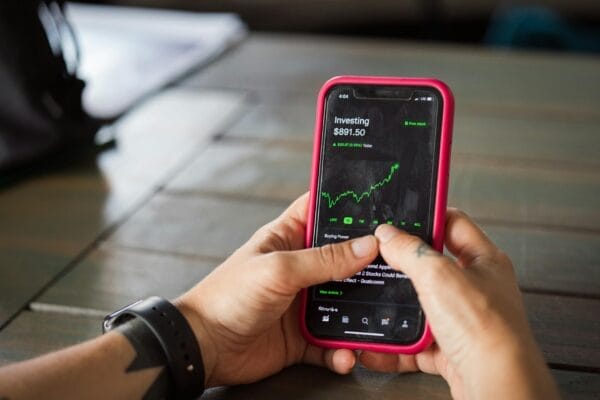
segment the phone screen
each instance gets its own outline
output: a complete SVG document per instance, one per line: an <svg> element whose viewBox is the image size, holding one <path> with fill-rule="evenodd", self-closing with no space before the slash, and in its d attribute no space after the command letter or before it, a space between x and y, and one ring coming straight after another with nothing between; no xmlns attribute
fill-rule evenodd
<svg viewBox="0 0 600 400"><path fill-rule="evenodd" d="M392 224L431 243L434 213L442 108L442 96L436 89L428 87L384 86L370 85L334 86L326 96L322 134L313 240L312 246L320 246L369 234L380 224ZM375 261L355 276L339 281L334 281L309 288L306 318L307 327L314 336L327 339L404 344L413 343L419 339L424 329L424 317L412 284L405 275L390 268L380 256Z"/></svg>

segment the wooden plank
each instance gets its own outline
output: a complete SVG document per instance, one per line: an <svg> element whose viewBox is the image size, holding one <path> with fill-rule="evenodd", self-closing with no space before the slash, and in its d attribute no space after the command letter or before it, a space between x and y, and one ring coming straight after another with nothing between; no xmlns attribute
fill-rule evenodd
<svg viewBox="0 0 600 400"><path fill-rule="evenodd" d="M358 367L349 375L341 376L317 367L302 365L297 365L286 369L273 376L255 384L215 389L202 397L211 400L226 399L298 399L365 400L393 399L397 400L438 399L451 399L448 386L441 377L419 373L411 374L387 374L377 373Z"/></svg>
<svg viewBox="0 0 600 400"><path fill-rule="evenodd" d="M521 288L526 290L554 292L575 295L600 296L600 236L554 231L547 231L540 229L530 229L526 227L519 227L501 226L481 221L483 228L492 240L509 255L514 265Z"/></svg>
<svg viewBox="0 0 600 400"><path fill-rule="evenodd" d="M586 118L598 121L600 111L597 106L600 102L600 61L598 57L567 54L558 55L540 52L496 51L479 47L448 45L444 46L393 40L254 34L244 43L221 60L184 83L192 85L267 91L285 91L315 93L323 82L331 76L345 74L408 76L435 76L445 81L452 87L460 106L502 109L520 114L560 115L571 119Z"/></svg>
<svg viewBox="0 0 600 400"><path fill-rule="evenodd" d="M586 120L569 120L536 116L516 116L511 112L484 112L463 107L456 109L453 150L454 157L469 156L477 156L482 160L501 162L508 164L519 162L542 168L597 168L600 163L600 140L597 131L597 124ZM227 138L256 139L308 146L312 145L316 98L307 97L287 99L284 93L259 96L259 103L254 106L225 133Z"/></svg>
<svg viewBox="0 0 600 400"><path fill-rule="evenodd" d="M255 384L211 389L203 397L210 399L284 398L297 399L312 398L357 399L441 399L451 398L445 382L439 377L422 374L407 374L403 375L375 373L358 367L348 376L339 376L320 368L299 365L286 369L280 373ZM91 317L52 313L24 312L4 330L0 332L0 366L33 357L90 339L101 333L101 317ZM551 370L565 398L574 399L584 399L593 398L600 390L599 374L558 370ZM306 382L312 382L307 387Z"/></svg>
<svg viewBox="0 0 600 400"><path fill-rule="evenodd" d="M22 313L4 329L0 333L0 365L5 365L10 363L27 359L37 356L88 340L102 334L102 317L79 316L53 313L39 313L27 311Z"/></svg>
<svg viewBox="0 0 600 400"><path fill-rule="evenodd" d="M524 225L596 232L600 226L600 210L597 206L597 200L600 196L600 176L594 171L545 169L533 168L529 166L496 164L457 156L453 161L451 169L449 204L464 209L476 218L493 220L507 224ZM171 191L199 191L226 193L270 199L291 200L307 189L310 160L308 148L281 148L267 144L242 143L210 146L206 153L202 154L168 186Z"/></svg>
<svg viewBox="0 0 600 400"><path fill-rule="evenodd" d="M170 298L174 298L200 280L218 264L220 260L208 260L196 257L186 257L120 248L105 244L100 250L96 251L45 292L34 304L35 308L61 306L109 311L142 298L155 294ZM535 231L519 230L497 227L485 228L491 238L512 257L520 285L527 290L564 293L576 295L600 296L598 270L600 256L596 250L600 245L600 238ZM19 293L20 286L31 284L28 280L13 282L15 295ZM189 232L196 237L200 232Z"/></svg>
<svg viewBox="0 0 600 400"><path fill-rule="evenodd" d="M249 197L271 201L278 200L285 202L290 202L309 189L309 180L311 153L309 146L300 147L280 146L267 143L239 142L213 143L168 184L166 188L166 192L183 194L202 193L215 193L235 196L240 198Z"/></svg>
<svg viewBox="0 0 600 400"><path fill-rule="evenodd" d="M516 116L505 113L494 115L486 115L480 112L471 113L467 110L459 108L456 110L453 146L453 156L474 155L506 160L507 165L516 161L512 160L528 160L532 166L537 162L541 167L555 169L573 167L586 167L597 169L600 162L600 139L596 123L583 120L559 120L543 117L534 117Z"/></svg>
<svg viewBox="0 0 600 400"><path fill-rule="evenodd" d="M69 263L71 256L76 250L72 248L62 251L58 248L37 246L36 248L29 244L22 246L0 242L0 325L4 323L12 316L27 304L31 297L35 294Z"/></svg>
<svg viewBox="0 0 600 400"><path fill-rule="evenodd" d="M120 249L107 245L77 266L67 275L44 294L35 305L39 308L66 306L65 310L87 308L105 312L156 293L171 299L186 290L209 273L218 262L193 258ZM548 295L525 294L524 298L534 330L547 355L549 362L571 365L600 368L600 323L595 316L600 314L600 301ZM543 267L535 274L528 270L520 273L532 281L537 277L542 278L549 274L548 269ZM593 285L598 280L591 280Z"/></svg>
<svg viewBox="0 0 600 400"><path fill-rule="evenodd" d="M586 400L595 398L600 392L600 376L595 373L589 373L552 369L551 371L557 383L562 396L564 399L577 400Z"/></svg>
<svg viewBox="0 0 600 400"><path fill-rule="evenodd" d="M546 359L550 364L588 369L600 372L600 318L600 300L583 299L567 297L531 294L524 294L523 298L534 334L539 343Z"/></svg>
<svg viewBox="0 0 600 400"><path fill-rule="evenodd" d="M150 183L154 189L167 180L183 165L226 127L235 118L242 113L245 106L246 94L242 92L207 90L190 90L186 88L174 88L163 92L147 101L116 124L117 146L114 152L103 153L97 162L110 192L111 198L119 199L120 193L136 182Z"/></svg>
<svg viewBox="0 0 600 400"><path fill-rule="evenodd" d="M600 194L600 176L596 170L563 170L559 168L538 169L515 165L484 163L474 160L466 160L455 156L451 168L449 204L464 209L477 218L492 218L505 223L545 226L597 232L600 225L600 210L597 205Z"/></svg>
<svg viewBox="0 0 600 400"><path fill-rule="evenodd" d="M0 285L0 327L30 300L44 286L50 282L86 245L90 244L105 227L102 212L107 197L101 177L87 174L91 170L74 166L70 175L64 172L34 179L9 189L0 194ZM122 213L128 203L134 197L125 196L111 205L111 212ZM132 184L131 195L139 185Z"/></svg>
<svg viewBox="0 0 600 400"><path fill-rule="evenodd" d="M426 399L451 398L449 391L441 377L428 375L419 373L399 375L374 373L362 368L356 368L350 376L339 376L315 367L298 365L291 367L272 377L254 384L225 388L214 389L203 397L212 400L224 398L235 400L252 398L263 399L272 399L284 398L292 400L309 398L346 399ZM586 400L595 398L600 391L600 381L599 374L567 371L553 369L551 371L559 387L563 398L573 400ZM305 382L312 382L308 386Z"/></svg>
<svg viewBox="0 0 600 400"><path fill-rule="evenodd" d="M281 208L236 200L215 199L208 197L183 197L158 196L119 230L111 242L123 246L193 254L208 254L215 257L225 256L247 238L259 224L275 216ZM600 301L557 296L526 294L524 298L527 305L534 330L545 352L549 362L559 365L573 365L577 367L600 369L600 323L595 316L600 315ZM102 285L110 285L111 270L121 264L118 257L116 263L107 273L107 281L99 280L97 288L90 292L89 298L83 301L71 292L70 299L76 304L67 304L77 307L96 303L94 297L98 292L127 291L132 280L139 279L139 273L124 274L132 277L116 287L102 289ZM78 278L66 283L78 286L61 290L73 291L84 286L95 287L92 281L100 279L92 270L79 273ZM175 275L164 271L155 270L155 274L150 274L159 282L173 281L173 288L183 288L184 281L177 282ZM189 284L188 275L184 273L179 277ZM126 302L127 298L120 293L118 302ZM233 221L237 229L233 231L227 228ZM62 303L61 292L53 301ZM106 301L102 292L98 304ZM134 264L145 264L143 259ZM48 296L57 296L52 290ZM547 273L543 268L538 274ZM207 238L206 232L213 232Z"/></svg>
<svg viewBox="0 0 600 400"><path fill-rule="evenodd" d="M547 167L549 162L561 161L568 166L586 166L595 167L600 161L600 145L594 123L575 121L550 121L538 118L519 118L507 115L491 116L472 114L458 110L456 114L453 155L472 155L505 159L509 162L515 160L529 160L532 165L537 163ZM303 105L278 105L260 104L253 108L227 131L226 137L249 139L258 139L309 145L313 140L314 114L314 105L301 103Z"/></svg>
<svg viewBox="0 0 600 400"><path fill-rule="evenodd" d="M258 228L276 217L286 208L282 204L264 204L236 199L231 199L203 196L180 196L158 195L134 215L109 238L109 242L121 246L162 251L190 255L198 255L216 258L225 258L248 239Z"/></svg>
<svg viewBox="0 0 600 400"><path fill-rule="evenodd" d="M584 213L576 208L582 207L573 200L570 193L564 193L565 183L553 183L554 173L525 168L494 168L472 164L458 158L452 167L458 176L453 176L450 205L459 205L478 220L493 240L510 255L515 265L520 284L527 289L600 296L600 251L600 237L594 234L571 232L532 226L532 221L542 225L561 217L563 222L568 223L574 218L585 219ZM311 157L307 148L271 145L266 143L227 142L212 144L173 180L165 189L169 193L190 195L197 194L212 194L245 199L290 202L307 189L308 169ZM571 187L574 195L590 189L586 182ZM527 172L526 178L512 178L514 170ZM525 221L518 218L522 210L530 210ZM570 184L575 185L584 175L572 173L575 177ZM561 188L556 195L550 193L554 184ZM560 211L563 215L552 215L551 206ZM540 193L548 190L548 200ZM591 210L589 217L593 217L598 212ZM591 199L587 203L587 209L593 206ZM551 181L533 179L538 176ZM569 214L569 204L575 209ZM511 189L515 180L517 189ZM189 235L199 236L201 231ZM545 208L538 204L545 203ZM485 190L483 194L476 191Z"/></svg>
<svg viewBox="0 0 600 400"><path fill-rule="evenodd" d="M237 115L244 103L245 95L229 91L196 91L180 88L168 91L147 102L113 127L118 135L118 146L98 154L82 154L81 158L62 165L48 172L7 188L0 195L0 260L0 277L10 277L10 279L0 279L0 326L85 248L89 245L111 224L122 218L197 152L199 146L211 139L231 117Z"/></svg>
<svg viewBox="0 0 600 400"><path fill-rule="evenodd" d="M109 312L138 300L154 295L174 299L192 287L211 271L220 261L178 256L116 248L105 245L85 259L41 296L32 306L37 309L52 309L60 310L61 305L69 312L69 307L78 309L83 308Z"/></svg>
<svg viewBox="0 0 600 400"><path fill-rule="evenodd" d="M0 243L17 245L23 243L57 244L63 246L79 247L93 239L105 225L101 211L108 195L101 176L89 165L74 165L70 171L59 171L55 174L35 178L9 188L0 194ZM122 211L122 203L130 204L132 200L131 194L140 186L134 183L130 193L121 197L121 203L117 202L113 203L111 213Z"/></svg>
<svg viewBox="0 0 600 400"><path fill-rule="evenodd" d="M278 104L261 103L255 106L226 132L226 137L259 139L308 145L312 143L315 119L316 95L312 102L289 102L284 99Z"/></svg>
<svg viewBox="0 0 600 400"><path fill-rule="evenodd" d="M69 276L52 288L34 305L36 309L62 311L70 312L85 309L99 310L101 314L153 294L163 294L169 297L175 297L210 272L211 264L193 262L162 256L144 256L140 253L123 253L107 250L104 255L110 260L98 266L93 265L90 261L78 266ZM549 363L559 366L600 371L600 321L597 317L600 313L600 300L575 298L571 297L525 293L523 297L534 333ZM114 276L119 276L119 283L113 284ZM77 290L82 294L77 296Z"/></svg>
<svg viewBox="0 0 600 400"><path fill-rule="evenodd" d="M434 376L422 374L407 374L403 375L374 373L362 368L358 368L349 376L338 376L318 368L298 365L287 369L276 375L256 384L214 389L203 397L212 400L224 398L233 400L253 398L258 399L275 399L284 398L292 400L312 398L319 399L323 398L341 400L367 399L371 400L388 399L450 399L450 393L443 379L438 376ZM600 382L599 375L589 373L552 370L555 379L564 398L572 400L585 400L595 398L600 391ZM312 383L307 386L306 382Z"/></svg>

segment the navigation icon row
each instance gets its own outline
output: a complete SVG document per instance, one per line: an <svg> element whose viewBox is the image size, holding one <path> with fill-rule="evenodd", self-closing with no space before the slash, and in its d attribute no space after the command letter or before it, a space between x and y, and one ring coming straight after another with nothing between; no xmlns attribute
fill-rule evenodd
<svg viewBox="0 0 600 400"><path fill-rule="evenodd" d="M380 326L387 326L391 325L391 317L385 317L381 318L379 322ZM372 319L368 317L360 317L360 321L362 325L368 326ZM341 324L350 324L350 316L346 315L341 315ZM329 323L331 320L331 316L328 314L323 314L320 322ZM404 329L409 328L409 322L406 318L401 321L400 327Z"/></svg>

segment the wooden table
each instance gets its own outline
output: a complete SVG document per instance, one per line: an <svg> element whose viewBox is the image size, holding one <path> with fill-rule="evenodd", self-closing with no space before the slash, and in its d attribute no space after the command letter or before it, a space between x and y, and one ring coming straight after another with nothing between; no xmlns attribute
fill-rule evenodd
<svg viewBox="0 0 600 400"><path fill-rule="evenodd" d="M118 146L96 156L88 157L0 191L0 364L21 360L93 337L100 332L100 319L106 312L151 294L174 297L202 278L262 224L276 216L293 199L307 189L316 90L330 75L357 74L439 77L453 88L457 101L450 197L450 204L465 209L514 260L533 330L566 398L598 398L600 388L600 58L580 55L493 51L472 47L442 46L394 41L282 35L254 35L216 62L150 99L113 126L119 136ZM340 377L317 368L299 365L254 385L210 390L206 399L226 398L449 399L448 387L441 378L422 374L397 375L376 374L357 367L350 376Z"/></svg>

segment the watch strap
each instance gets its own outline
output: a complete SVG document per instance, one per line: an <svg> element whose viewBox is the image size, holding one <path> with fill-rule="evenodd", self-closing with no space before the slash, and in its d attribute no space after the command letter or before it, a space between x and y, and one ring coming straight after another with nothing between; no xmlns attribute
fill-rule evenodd
<svg viewBox="0 0 600 400"><path fill-rule="evenodd" d="M107 332L133 318L138 318L145 323L158 340L165 354L175 390L175 397L179 399L191 399L196 398L204 392L205 374L201 353L197 339L186 319L176 307L168 301L160 297L154 296L147 299L136 302L105 317L102 331Z"/></svg>

